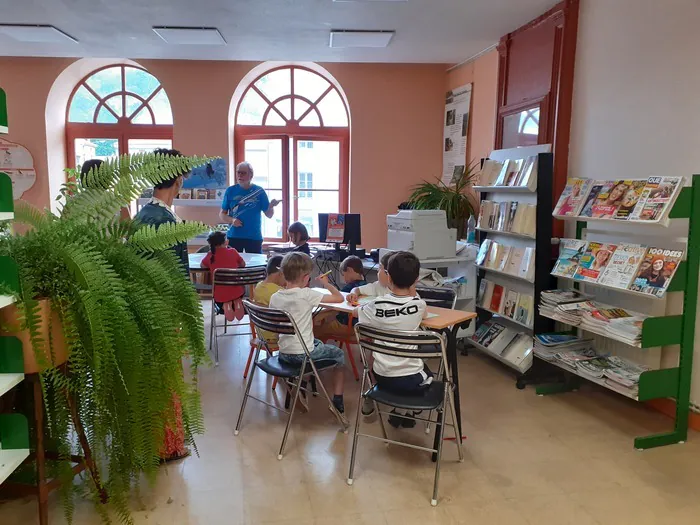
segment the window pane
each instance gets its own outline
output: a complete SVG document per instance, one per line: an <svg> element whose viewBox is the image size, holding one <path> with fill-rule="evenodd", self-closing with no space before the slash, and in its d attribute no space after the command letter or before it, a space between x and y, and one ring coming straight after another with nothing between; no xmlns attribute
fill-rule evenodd
<svg viewBox="0 0 700 525"><path fill-rule="evenodd" d="M245 155L244 159L252 165L254 170L254 183L266 189L281 189L283 177L282 156L282 141L278 139L245 140Z"/></svg>
<svg viewBox="0 0 700 525"><path fill-rule="evenodd" d="M306 101L296 98L294 100L294 119L299 120L300 118L306 111L310 106Z"/></svg>
<svg viewBox="0 0 700 525"><path fill-rule="evenodd" d="M86 82L97 94L103 97L122 90L122 84L121 67L115 66L100 71L89 77Z"/></svg>
<svg viewBox="0 0 700 525"><path fill-rule="evenodd" d="M325 96L318 105L318 108L322 116L324 126L331 126L348 127L348 122L347 115L344 104L337 91L332 91Z"/></svg>
<svg viewBox="0 0 700 525"><path fill-rule="evenodd" d="M126 91L134 93L146 99L160 85L159 81L151 74L143 70L131 67L125 67L125 83Z"/></svg>
<svg viewBox="0 0 700 525"><path fill-rule="evenodd" d="M163 148L168 149L172 149L172 140L168 139L128 139L128 152L131 154L147 152L152 152L156 149Z"/></svg>
<svg viewBox="0 0 700 525"><path fill-rule="evenodd" d="M335 191L304 191L305 197L297 199L298 209L298 218L294 219L304 224L309 231L310 236L314 237L318 237L318 213L339 213L339 192Z"/></svg>
<svg viewBox="0 0 700 525"><path fill-rule="evenodd" d="M318 114L318 112L314 109L302 120L298 123L302 126L311 126L316 127L320 126L320 120Z"/></svg>
<svg viewBox="0 0 700 525"><path fill-rule="evenodd" d="M257 92L251 89L246 94L243 99L239 108L237 119L237 124L246 125L261 125L263 116L266 109L267 105Z"/></svg>
<svg viewBox="0 0 700 525"><path fill-rule="evenodd" d="M314 102L326 91L331 84L319 75L303 69L294 69L294 84L295 94L302 96Z"/></svg>
<svg viewBox="0 0 700 525"><path fill-rule="evenodd" d="M337 141L316 141L307 141L304 147L300 147L302 143L298 141L297 154L297 168L299 173L306 173L307 188L320 189L328 189L339 190L340 168L340 143ZM312 181L313 186L308 185L308 181Z"/></svg>
<svg viewBox="0 0 700 525"><path fill-rule="evenodd" d="M75 167L80 168L85 161L92 159L106 159L118 155L118 139L87 139L79 138L74 141L75 151Z"/></svg>
<svg viewBox="0 0 700 525"><path fill-rule="evenodd" d="M98 100L82 85L76 92L71 102L68 118L69 122L88 122L92 123L94 118L94 113L98 103Z"/></svg>
<svg viewBox="0 0 700 525"><path fill-rule="evenodd" d="M287 120L291 119L291 99L284 99L275 104L275 106L284 116Z"/></svg>
<svg viewBox="0 0 700 525"><path fill-rule="evenodd" d="M257 81L255 85L269 100L273 104L276 99L282 96L291 94L291 75L289 69L282 69L271 72Z"/></svg>
<svg viewBox="0 0 700 525"><path fill-rule="evenodd" d="M149 105L154 112L156 124L165 125L173 125L173 119L171 106L165 90L161 89L153 98L149 103Z"/></svg>
<svg viewBox="0 0 700 525"><path fill-rule="evenodd" d="M277 238L281 239L283 236L283 218L282 207L284 202L276 207L274 216L271 219L264 216L262 224L263 228L263 236L266 238ZM277 199L282 200L282 190L268 190L267 193L269 200Z"/></svg>
<svg viewBox="0 0 700 525"><path fill-rule="evenodd" d="M102 107L99 112L97 118L97 123L116 123L117 121L116 117L105 107Z"/></svg>
<svg viewBox="0 0 700 525"><path fill-rule="evenodd" d="M150 112L147 107L143 107L136 115L136 116L132 118L131 122L135 124L153 124L153 119Z"/></svg>
<svg viewBox="0 0 700 525"><path fill-rule="evenodd" d="M529 146L538 144L539 122L540 112L538 107L516 113L503 117L503 148L508 148L522 146Z"/></svg>
<svg viewBox="0 0 700 525"><path fill-rule="evenodd" d="M276 111L270 110L265 121L265 125L272 126L285 126L286 122Z"/></svg>
<svg viewBox="0 0 700 525"><path fill-rule="evenodd" d="M143 104L143 101L135 97L130 95L126 95L126 111L125 113L127 117L131 118L134 116L134 112Z"/></svg>
<svg viewBox="0 0 700 525"><path fill-rule="evenodd" d="M111 97L105 101L107 105L113 109L118 116L123 116L122 109L122 95L116 95Z"/></svg>

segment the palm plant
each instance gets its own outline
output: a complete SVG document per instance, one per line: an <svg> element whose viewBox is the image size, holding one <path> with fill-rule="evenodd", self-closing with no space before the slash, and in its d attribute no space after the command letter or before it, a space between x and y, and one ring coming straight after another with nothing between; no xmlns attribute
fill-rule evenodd
<svg viewBox="0 0 700 525"><path fill-rule="evenodd" d="M435 183L426 181L414 186L408 202L415 209L427 210L432 209L445 210L448 228L457 228L457 238L461 239L466 237L466 223L470 215L476 215L475 206L472 201L474 195L469 193L469 188L473 186L478 177L477 162L475 161L469 165L458 175L453 177L452 184L446 185L439 177Z"/></svg>
<svg viewBox="0 0 700 525"><path fill-rule="evenodd" d="M75 490L68 461L74 452L69 399L77 399L77 411L109 499L109 506L123 523L132 523L128 504L130 492L143 473L154 482L167 423L174 421L173 395L181 400L186 442L196 451L194 436L204 431L197 381L197 368L207 360L204 338L204 326L200 300L169 247L209 229L205 224L191 222L153 227L114 218L118 210L138 197L146 188L212 160L207 158L168 157L156 154L134 154L107 161L87 175L87 181L67 183L62 190L60 215L39 210L21 201L16 208L15 222L28 224L27 233L0 237L0 255L12 257L19 267L20 289L17 295L20 328L28 331L37 360L45 369L41 374L49 437L63 458L65 510L70 521ZM52 309L58 313L69 355L65 372L47 363L46 350L52 356L54 341L41 339L38 299L49 298ZM190 359L189 380L183 375L182 358ZM108 508L97 506L105 522L109 521ZM97 502L97 488L90 483L88 488ZM74 170L67 170L75 181L80 175Z"/></svg>

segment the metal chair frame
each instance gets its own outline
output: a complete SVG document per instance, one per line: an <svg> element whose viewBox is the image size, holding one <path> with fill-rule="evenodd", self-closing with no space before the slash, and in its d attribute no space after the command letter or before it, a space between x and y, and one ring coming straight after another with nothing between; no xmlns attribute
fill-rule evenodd
<svg viewBox="0 0 700 525"><path fill-rule="evenodd" d="M446 343L444 335L431 331L400 331L386 330L359 323L355 327L356 336L359 343L363 369L362 380L358 402L358 407L362 405L363 398L367 396L373 386L366 352L370 352L399 357L428 359L429 358L440 358L444 389L442 401L436 410L437 416L436 420L431 419L432 410L427 418L405 415L401 417L436 424L436 431L439 435L437 448L426 447L389 439L382 416L390 413L379 409L378 403L373 400L380 424L383 438L360 432L361 421L360 410L357 411L349 472L347 482L351 486L354 481L354 473L359 437L364 437L411 448L435 453L435 472L431 505L436 507L438 500L438 490L444 432L444 425L453 427L460 462L464 460L461 435L458 430L455 418L454 389L449 371L449 363L446 352ZM416 346L416 349L390 346L395 344ZM445 408L446 404L450 415L450 422L445 421Z"/></svg>
<svg viewBox="0 0 700 525"><path fill-rule="evenodd" d="M212 280L211 317L209 349L210 353L214 348L214 354L215 366L219 366L219 357L218 334L217 328L224 328L224 334L227 334L228 327L242 326L249 325L249 323L237 323L229 324L226 320L223 325L216 324L216 307L214 298L217 286L237 286L252 287L266 278L266 268L263 266L255 266L232 269L224 268L214 269ZM252 335L252 332L236 333L229 334L234 336L243 335Z"/></svg>
<svg viewBox="0 0 700 525"><path fill-rule="evenodd" d="M279 460L283 459L289 432L301 390L310 392L301 386L305 377L311 376L316 379L316 384L327 400L330 410L340 424L344 433L347 433L349 425L346 419L335 407L318 373L319 369L310 357L310 352L294 320L288 312L257 305L245 299L243 303L253 325L258 331L262 329L273 333L296 336L300 342L304 351L304 358L299 369L299 375L293 378L278 377L285 379L282 383L288 388L293 387L292 401L289 410L282 408L250 394L250 390L254 379L256 370L262 362L259 358L261 350L265 347L266 351L270 352L265 341L259 338L254 357L254 365L249 374L236 425L234 435L239 434L246 405L249 398L253 399L282 412L287 413L288 417L278 455Z"/></svg>

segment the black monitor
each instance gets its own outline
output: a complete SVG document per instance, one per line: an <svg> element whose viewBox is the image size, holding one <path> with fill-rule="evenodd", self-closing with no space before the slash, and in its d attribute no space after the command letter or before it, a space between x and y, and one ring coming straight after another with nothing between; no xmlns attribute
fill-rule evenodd
<svg viewBox="0 0 700 525"><path fill-rule="evenodd" d="M342 244L348 245L351 254L355 252L356 246L361 244L361 218L360 214L341 214L344 218L344 236ZM319 213L319 238L320 242L327 242L327 238L328 220L329 214L325 213ZM340 243L336 243L336 248L339 248Z"/></svg>

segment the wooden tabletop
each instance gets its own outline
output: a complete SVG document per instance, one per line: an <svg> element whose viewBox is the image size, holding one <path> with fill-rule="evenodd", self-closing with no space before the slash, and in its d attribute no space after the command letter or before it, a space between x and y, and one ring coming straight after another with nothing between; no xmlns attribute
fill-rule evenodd
<svg viewBox="0 0 700 525"><path fill-rule="evenodd" d="M433 316L423 319L421 326L432 329L438 330L450 327L477 317L477 313L459 310L428 306L427 310L429 314L433 314ZM350 304L347 300L341 303L322 303L320 306L325 309L348 313L352 313L358 306ZM325 288L315 288L313 289L325 294L330 294ZM342 296L347 296L348 293L341 292Z"/></svg>

